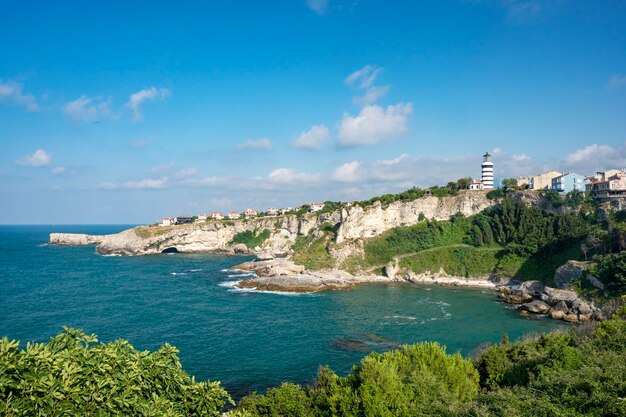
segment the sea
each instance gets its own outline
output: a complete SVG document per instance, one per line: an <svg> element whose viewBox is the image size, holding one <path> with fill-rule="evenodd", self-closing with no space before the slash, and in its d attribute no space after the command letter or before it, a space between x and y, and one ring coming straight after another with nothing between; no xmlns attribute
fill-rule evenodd
<svg viewBox="0 0 626 417"><path fill-rule="evenodd" d="M304 294L290 294L237 289L235 284L251 275L227 269L252 258L211 254L190 254L174 253L132 257L102 256L95 253L94 247L64 247L47 245L50 232L102 234L116 233L132 225L38 225L34 226L0 226L0 336L25 342L43 342L62 331L62 326L79 328L105 342L126 338L136 349L153 351L167 342L177 347L184 370L199 380L219 380L235 399L254 391L261 392L284 381L308 383L313 381L320 366L327 365L340 375L346 375L369 351L381 352L401 345L433 340L446 346L448 352L470 356L487 343L499 342L506 333L511 340L570 326L547 318L524 318L488 290L422 285L365 285L349 290Z"/></svg>

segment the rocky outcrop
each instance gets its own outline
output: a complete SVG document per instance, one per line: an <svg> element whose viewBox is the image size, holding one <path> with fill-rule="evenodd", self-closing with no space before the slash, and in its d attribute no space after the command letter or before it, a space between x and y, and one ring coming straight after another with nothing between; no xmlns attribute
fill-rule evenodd
<svg viewBox="0 0 626 417"><path fill-rule="evenodd" d="M272 255L279 254L288 254L298 235L306 235L318 229L325 223L336 224L339 220L339 212L318 215L306 215L299 218L295 215L276 217L270 217L227 222L214 221L198 224L162 227L158 226L144 226L126 230L116 234L100 236L65 234L50 234L50 243L60 245L80 245L97 244L96 251L101 254L115 254L124 256L155 254L174 249L179 252L220 252L234 254L247 254L264 252ZM232 245L233 238L239 233L247 231L261 232L265 230L270 231L270 236L260 247L249 248L242 244Z"/></svg>
<svg viewBox="0 0 626 417"><path fill-rule="evenodd" d="M99 244L104 238L104 236L98 235L79 234L57 233L51 233L49 243L55 245L78 246L92 245Z"/></svg>
<svg viewBox="0 0 626 417"><path fill-rule="evenodd" d="M575 323L588 321L593 319L600 320L606 318L602 310L596 307L592 303L582 299L573 291L561 289L557 289L545 286L540 281L527 281L517 286L499 287L500 298L509 303L514 304L519 304L520 310L536 314L549 314L552 318Z"/></svg>
<svg viewBox="0 0 626 417"><path fill-rule="evenodd" d="M572 282L584 280L597 288L604 290L604 284L595 277L587 272L585 269L586 263L570 260L556 270L554 278L555 285L557 288L564 289L569 288Z"/></svg>
<svg viewBox="0 0 626 417"><path fill-rule="evenodd" d="M493 206L496 202L487 198L485 192L462 192L457 195L443 198L433 197L425 197L410 201L398 201L385 206L378 201L371 206L365 207L353 205L341 210L340 226L338 229L336 242L340 245L344 242L378 236L388 230L397 227L415 224L420 220L421 214L425 219L446 220L458 212L467 216L474 215L487 208Z"/></svg>

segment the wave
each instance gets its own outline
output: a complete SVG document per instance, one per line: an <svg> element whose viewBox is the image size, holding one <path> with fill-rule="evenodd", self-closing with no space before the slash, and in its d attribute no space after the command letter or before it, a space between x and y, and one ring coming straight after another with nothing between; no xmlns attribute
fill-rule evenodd
<svg viewBox="0 0 626 417"><path fill-rule="evenodd" d="M228 274L227 276L228 278L247 277L254 277L258 276L254 273L250 272L247 273L232 274Z"/></svg>
<svg viewBox="0 0 626 417"><path fill-rule="evenodd" d="M416 317L408 316L396 315L392 315L394 316L386 316L383 318L389 319L394 318L392 319L409 320L417 320L417 318Z"/></svg>
<svg viewBox="0 0 626 417"><path fill-rule="evenodd" d="M37 247L45 247L51 245L48 243L40 243L42 244L38 244Z"/></svg>
<svg viewBox="0 0 626 417"><path fill-rule="evenodd" d="M188 275L188 273L186 272L172 272L168 274L171 275L176 276L181 275Z"/></svg>
<svg viewBox="0 0 626 417"><path fill-rule="evenodd" d="M100 256L107 257L120 257L123 255L117 254L103 254Z"/></svg>
<svg viewBox="0 0 626 417"><path fill-rule="evenodd" d="M228 289L229 292L252 293L259 293L280 295L291 296L310 295L314 293L302 292L283 292L279 291L259 290L255 288L241 288L236 285L242 280L238 280L236 281L225 281L217 284L220 286Z"/></svg>

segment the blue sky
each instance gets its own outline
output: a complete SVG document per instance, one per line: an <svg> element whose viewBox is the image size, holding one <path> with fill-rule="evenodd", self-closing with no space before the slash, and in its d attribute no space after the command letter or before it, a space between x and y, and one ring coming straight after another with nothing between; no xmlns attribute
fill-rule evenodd
<svg viewBox="0 0 626 417"><path fill-rule="evenodd" d="M516 176L551 169L589 173L626 164L626 1L509 0L410 1L328 0L173 2L29 2L0 0L0 143L0 223L146 223L171 215L288 206L314 201L360 199L417 186L427 186L467 176L478 178L480 157L487 150L493 151L497 177Z"/></svg>

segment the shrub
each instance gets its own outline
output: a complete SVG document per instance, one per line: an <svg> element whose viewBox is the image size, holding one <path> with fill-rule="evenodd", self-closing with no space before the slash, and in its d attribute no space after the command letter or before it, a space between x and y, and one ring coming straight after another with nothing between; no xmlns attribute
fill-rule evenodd
<svg viewBox="0 0 626 417"><path fill-rule="evenodd" d="M270 237L270 230L264 229L261 233L257 233L257 231L250 231L250 230L238 233L234 237L230 244L243 244L249 248L253 248L262 246L265 241Z"/></svg>
<svg viewBox="0 0 626 417"><path fill-rule="evenodd" d="M121 340L110 343L98 343L95 335L89 336L78 330L64 328L64 332L44 343L28 343L25 350L19 349L19 343L3 338L0 342L0 414L6 416L87 416L113 415L136 416L160 415L175 416L218 416L226 403L232 403L230 396L217 382L197 382L183 371L177 355L178 350L167 344L152 353L136 350L127 341Z"/></svg>

